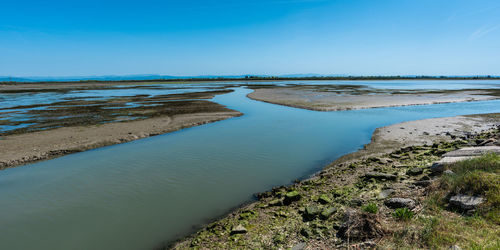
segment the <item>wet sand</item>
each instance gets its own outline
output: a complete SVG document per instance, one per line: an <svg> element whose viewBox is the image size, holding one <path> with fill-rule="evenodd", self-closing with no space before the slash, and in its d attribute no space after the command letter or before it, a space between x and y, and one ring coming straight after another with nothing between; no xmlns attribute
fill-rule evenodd
<svg viewBox="0 0 500 250"><path fill-rule="evenodd" d="M255 91L248 95L249 98L270 103L318 111L332 111L362 109L372 108L414 105L421 105L458 102L481 101L499 99L500 95L499 90L492 89L486 90L444 90L440 91L420 90L388 90L372 89L354 85L350 86L336 85L338 86L302 86L268 87L264 88L254 87Z"/></svg>

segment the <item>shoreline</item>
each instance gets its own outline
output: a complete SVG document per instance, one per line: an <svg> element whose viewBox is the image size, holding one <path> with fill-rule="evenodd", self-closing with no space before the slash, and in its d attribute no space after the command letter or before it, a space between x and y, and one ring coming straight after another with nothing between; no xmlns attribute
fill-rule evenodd
<svg viewBox="0 0 500 250"><path fill-rule="evenodd" d="M286 193L294 192L298 187L306 187L314 183L319 183L326 178L334 178L337 185L346 185L359 175L365 172L364 168L352 168L353 164L358 167L360 161L368 162L392 160L385 158L378 158L398 150L429 147L437 143L459 147L464 143L463 139L471 139L482 133L500 128L500 113L493 113L489 114L483 114L427 119L400 123L378 128L373 132L371 142L362 149L343 156L326 166L321 170L307 178L286 186L275 187L271 190L257 194L257 200L247 202L236 208L231 210L224 216L215 219L189 235L172 242L165 243L157 249L185 249L193 247L208 248L214 247L219 248L232 247L257 247L255 245L250 246L245 244L250 242L243 239L246 234L231 234L238 223L258 218L256 224L269 219L276 220L291 218L289 214L282 214L282 210L274 208L284 205L274 205L273 197L282 197ZM435 131L432 135L428 132L420 134L414 133L410 130L420 127L423 123L428 125L420 130L427 130L434 127ZM275 238L260 235L267 232L259 232L258 238L271 244L264 247L276 245ZM315 241L308 247L325 247L339 244L338 239L325 245ZM255 211L269 209L273 211L271 218L263 219L261 213ZM299 246L306 247L303 242L291 240L293 244L283 245L289 247ZM414 140L407 140L399 132L387 137L388 131L403 132ZM246 223L248 230L253 230L257 226ZM218 237L231 240L231 242L224 240L217 242ZM295 237L301 238L302 230ZM284 239L279 239L278 244L284 243ZM286 222L278 222L282 227ZM305 212L299 209L299 214ZM406 167L400 171L407 171ZM315 195L313 199L319 199ZM353 175L353 171L358 174ZM253 243L257 239L253 238Z"/></svg>
<svg viewBox="0 0 500 250"><path fill-rule="evenodd" d="M72 126L28 133L11 135L0 138L0 170L24 165L41 161L53 159L65 155L128 142L144 138L168 133L187 128L223 120L244 115L240 112L224 108L227 111L211 112L203 112L191 114L181 114L170 116L163 116L134 121L108 123L104 124L87 126Z"/></svg>

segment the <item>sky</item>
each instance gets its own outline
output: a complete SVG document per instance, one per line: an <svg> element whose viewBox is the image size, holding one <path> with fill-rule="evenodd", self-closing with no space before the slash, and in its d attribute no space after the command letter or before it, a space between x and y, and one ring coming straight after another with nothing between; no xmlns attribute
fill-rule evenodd
<svg viewBox="0 0 500 250"><path fill-rule="evenodd" d="M279 75L312 73L326 75L500 75L500 1L494 0L268 0L239 1L235 0L215 0L113 1L97 0L52 1L0 0L0 75L21 77L34 76L81 76L155 74L181 76L212 75Z"/></svg>

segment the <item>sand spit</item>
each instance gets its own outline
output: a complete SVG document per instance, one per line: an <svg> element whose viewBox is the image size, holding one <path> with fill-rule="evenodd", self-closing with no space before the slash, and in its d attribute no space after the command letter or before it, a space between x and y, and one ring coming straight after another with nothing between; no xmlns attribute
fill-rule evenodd
<svg viewBox="0 0 500 250"><path fill-rule="evenodd" d="M318 111L332 111L388 107L414 105L423 105L443 103L479 101L492 100L500 98L499 90L442 90L438 91L420 90L382 90L366 88L362 86L312 86L294 86L263 88L255 87L255 91L248 95L249 98L270 103Z"/></svg>
<svg viewBox="0 0 500 250"><path fill-rule="evenodd" d="M185 128L227 119L233 117L243 115L236 111L228 110L225 112L182 114L178 115L152 118L137 121L110 123L90 126L82 126L66 127L49 130L3 137L0 141L0 169L17 166L38 161L50 159L68 154L131 141L147 137L171 132Z"/></svg>

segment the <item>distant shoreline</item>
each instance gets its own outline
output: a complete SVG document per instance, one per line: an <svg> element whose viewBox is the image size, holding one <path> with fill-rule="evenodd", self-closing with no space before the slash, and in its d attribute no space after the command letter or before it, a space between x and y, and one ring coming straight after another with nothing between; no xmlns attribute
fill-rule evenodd
<svg viewBox="0 0 500 250"><path fill-rule="evenodd" d="M293 81L310 80L321 81L344 80L354 81L371 80L452 80L500 80L500 76L325 76L297 77L262 76L252 76L235 77L211 77L203 78L205 77L181 78L183 77L164 79L165 78L151 79L132 79L114 80L93 80L89 79L81 80L56 80L52 81L44 80L38 81L27 78L26 81L18 81L14 80L10 81L0 81L0 84L18 84L41 83L67 83L127 83L150 82L162 82L166 83L177 82L218 82L222 81L226 82L239 81ZM14 79L20 79L16 77L11 77Z"/></svg>

